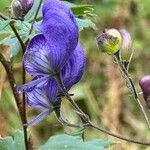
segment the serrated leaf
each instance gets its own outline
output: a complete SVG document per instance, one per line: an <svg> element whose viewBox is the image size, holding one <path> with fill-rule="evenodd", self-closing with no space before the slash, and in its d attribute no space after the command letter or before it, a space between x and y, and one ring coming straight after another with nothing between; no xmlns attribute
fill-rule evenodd
<svg viewBox="0 0 150 150"><path fill-rule="evenodd" d="M80 31L81 31L85 28L91 28L95 30L97 30L97 28L95 24L89 19L84 19L76 18Z"/></svg>
<svg viewBox="0 0 150 150"><path fill-rule="evenodd" d="M9 36L4 39L0 41L0 45L5 45L9 46L10 50L11 57L15 56L15 54L16 56L20 49L20 44L17 38L15 37Z"/></svg>
<svg viewBox="0 0 150 150"><path fill-rule="evenodd" d="M47 143L43 145L37 150L104 150L105 147L107 147L112 144L112 143L101 140L96 139L96 140L89 141L85 142L83 142L79 136L72 136L64 134L61 135L53 136L46 142Z"/></svg>
<svg viewBox="0 0 150 150"><path fill-rule="evenodd" d="M15 136L10 136L3 138L0 139L0 150L25 150L24 140L23 133L20 131L16 131L14 135Z"/></svg>

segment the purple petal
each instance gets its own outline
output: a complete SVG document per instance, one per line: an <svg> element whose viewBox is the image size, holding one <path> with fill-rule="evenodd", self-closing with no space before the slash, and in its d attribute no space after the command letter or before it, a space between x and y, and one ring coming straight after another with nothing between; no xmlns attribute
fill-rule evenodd
<svg viewBox="0 0 150 150"><path fill-rule="evenodd" d="M69 8L64 4L62 4L64 3L58 0L47 0L43 6L43 16L45 16L49 10L58 11L58 10L61 11L65 12L66 14L70 14L71 12L70 8Z"/></svg>
<svg viewBox="0 0 150 150"><path fill-rule="evenodd" d="M73 54L69 60L69 61L63 69L62 72L62 76L64 84L67 87L65 88L70 88L73 84L77 83L81 78L83 74L85 67L85 55L82 47L79 43L75 50Z"/></svg>
<svg viewBox="0 0 150 150"><path fill-rule="evenodd" d="M53 110L47 109L46 110L42 112L38 115L31 121L23 125L28 126L33 126L37 124L49 115L52 111Z"/></svg>
<svg viewBox="0 0 150 150"><path fill-rule="evenodd" d="M33 80L28 83L18 87L17 90L18 93L26 92L30 92L31 91L36 87L46 86L46 84L47 84L50 77L51 76L47 75L46 76L36 79L38 80Z"/></svg>
<svg viewBox="0 0 150 150"><path fill-rule="evenodd" d="M49 78L51 79L47 80L47 84L48 85L39 87L37 86L31 91L30 92L26 92L27 100L27 104L34 108L47 108L54 107L56 100L57 102L57 97L58 89L59 89L56 82L53 78Z"/></svg>
<svg viewBox="0 0 150 150"><path fill-rule="evenodd" d="M46 74L51 74L53 73L53 69L51 67L51 57L49 57L50 49L50 48L47 43L43 35L42 34L38 34L40 35L37 35L33 38L32 39L29 44L25 53L24 56L23 60L25 69L28 73L35 75Z"/></svg>
<svg viewBox="0 0 150 150"><path fill-rule="evenodd" d="M46 39L50 48L51 52L49 54L51 58L51 64L53 69L58 71L59 70L60 71L65 64L68 59L75 49L77 45L78 42L79 32L77 24L75 20L75 18L68 7L61 2L59 1L50 0L46 2L43 7L43 14L44 14L42 23L39 25L39 29L42 33ZM59 5L60 7L57 6Z"/></svg>
<svg viewBox="0 0 150 150"><path fill-rule="evenodd" d="M51 107L51 103L50 105L49 100L44 89L42 87L41 89L35 88L33 91L29 92L26 93L27 99L27 104L31 106L33 108L39 108L37 107L41 108L45 108L49 109Z"/></svg>

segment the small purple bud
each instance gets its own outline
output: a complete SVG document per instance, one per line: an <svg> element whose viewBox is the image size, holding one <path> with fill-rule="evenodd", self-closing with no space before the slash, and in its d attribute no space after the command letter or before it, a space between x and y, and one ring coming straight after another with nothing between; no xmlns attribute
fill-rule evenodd
<svg viewBox="0 0 150 150"><path fill-rule="evenodd" d="M120 51L122 59L128 61L129 60L132 53L132 40L129 32L125 29L122 29L118 31L121 33L122 39L122 45Z"/></svg>
<svg viewBox="0 0 150 150"><path fill-rule="evenodd" d="M32 7L33 5L34 0L13 0L10 7L10 14L11 18L15 19L22 20L24 17Z"/></svg>
<svg viewBox="0 0 150 150"><path fill-rule="evenodd" d="M150 109L150 75L145 75L147 76L142 77L139 82L139 84L143 92L143 95L147 105L148 109Z"/></svg>

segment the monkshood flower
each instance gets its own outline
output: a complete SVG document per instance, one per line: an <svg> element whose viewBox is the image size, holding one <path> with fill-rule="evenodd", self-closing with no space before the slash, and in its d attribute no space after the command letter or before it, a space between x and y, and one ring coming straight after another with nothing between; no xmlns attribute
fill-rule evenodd
<svg viewBox="0 0 150 150"><path fill-rule="evenodd" d="M99 48L102 52L112 55L110 54L114 54L120 50L122 42L122 38L120 32L118 30L111 28L113 29L108 29L106 30L102 33L97 36L97 43Z"/></svg>
<svg viewBox="0 0 150 150"><path fill-rule="evenodd" d="M61 94L63 94L54 77L51 77L48 81L47 85L38 88L34 88L33 90L26 92L27 100L27 104L31 106L33 108L41 109L41 113L37 116L30 122L25 125L31 126L35 125L45 118L46 117L53 111L55 111L58 116L60 113L61 98ZM83 74L85 66L85 57L83 49L79 43L76 48L71 57L67 63L63 68L61 72L61 78L67 90L68 90L76 83L80 80Z"/></svg>
<svg viewBox="0 0 150 150"><path fill-rule="evenodd" d="M128 61L130 59L130 55L131 56L133 51L132 46L132 40L129 32L125 29L120 29L119 32L121 33L122 41L122 45L120 51L122 60Z"/></svg>
<svg viewBox="0 0 150 150"><path fill-rule="evenodd" d="M11 18L18 19L23 19L24 17L32 7L33 5L34 0L13 0L10 7L10 14Z"/></svg>
<svg viewBox="0 0 150 150"><path fill-rule="evenodd" d="M23 58L24 66L26 71L30 74L34 76L42 76L42 77L32 81L28 84L25 85L18 88L18 91L23 92L29 91L34 88L42 86L47 84L49 79L54 75L60 72L67 62L75 50L77 46L78 43L79 33L78 27L73 14L69 8L62 2L58 0L47 0L43 7L43 19L42 23L38 25L38 29L40 30L41 34L39 34L33 37L29 43Z"/></svg>
<svg viewBox="0 0 150 150"><path fill-rule="evenodd" d="M147 105L147 106L150 111L150 75L145 75L147 76L142 77L139 82L139 84L143 92L143 95Z"/></svg>

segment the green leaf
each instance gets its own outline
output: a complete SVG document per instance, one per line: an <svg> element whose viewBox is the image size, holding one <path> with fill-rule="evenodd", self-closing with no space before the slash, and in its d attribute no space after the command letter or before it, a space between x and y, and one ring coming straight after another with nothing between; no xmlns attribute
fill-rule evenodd
<svg viewBox="0 0 150 150"><path fill-rule="evenodd" d="M20 44L17 38L13 36L9 36L4 39L0 41L0 45L6 45L10 47L10 51L11 57L15 56L15 54L16 56L20 49Z"/></svg>
<svg viewBox="0 0 150 150"><path fill-rule="evenodd" d="M65 1L64 2L65 4L72 9L73 13L77 16L93 16L93 12L94 10L92 6L93 5L85 5L87 4L83 5L77 5L73 3Z"/></svg>
<svg viewBox="0 0 150 150"><path fill-rule="evenodd" d="M96 140L87 141L86 143L94 145L98 145L96 146L100 145L104 147L105 148L107 148L115 144L115 143L111 141L107 141L100 139L94 139Z"/></svg>
<svg viewBox="0 0 150 150"><path fill-rule="evenodd" d="M46 144L42 145L38 150L105 150L103 149L111 145L112 143L105 141L96 139L96 140L89 141L85 142L83 142L79 136L71 136L66 134L62 134L62 135L53 136L48 140Z"/></svg>
<svg viewBox="0 0 150 150"><path fill-rule="evenodd" d="M97 30L97 28L95 24L89 19L84 19L76 18L80 31L81 31L85 28L91 28L95 30Z"/></svg>
<svg viewBox="0 0 150 150"><path fill-rule="evenodd" d="M24 139L23 133L21 131L17 130L14 135L15 136L9 136L5 138L0 139L0 150L25 150Z"/></svg>
<svg viewBox="0 0 150 150"><path fill-rule="evenodd" d="M6 20L0 19L0 34L3 34L10 33L10 27L9 26L10 20Z"/></svg>

